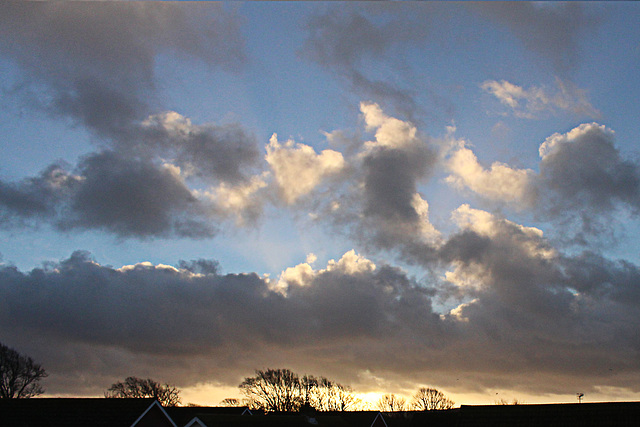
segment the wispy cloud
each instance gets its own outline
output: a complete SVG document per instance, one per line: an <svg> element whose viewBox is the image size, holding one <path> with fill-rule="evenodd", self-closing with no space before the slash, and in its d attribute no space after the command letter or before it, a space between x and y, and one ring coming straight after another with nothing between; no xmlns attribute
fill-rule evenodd
<svg viewBox="0 0 640 427"><path fill-rule="evenodd" d="M601 17L587 10L583 4L574 2L520 2L516 3L500 2L486 2L469 5L481 13L506 26L526 48L548 61L557 72L565 75L574 70L576 65L580 62L582 52L579 43L582 34L592 31L597 27Z"/></svg>
<svg viewBox="0 0 640 427"><path fill-rule="evenodd" d="M2 29L0 36L3 40L1 51L16 62L23 71L24 87L33 90L43 109L54 115L62 115L82 124L98 134L112 138L127 138L130 125L149 114L157 85L155 62L160 54L169 53L199 61L228 70L238 70L245 62L244 44L235 15L219 5L207 4L188 6L178 4L90 3L79 8L67 3L21 3L3 3L1 17Z"/></svg>
<svg viewBox="0 0 640 427"><path fill-rule="evenodd" d="M503 105L507 106L516 117L533 119L556 114L560 112L567 112L580 117L586 116L596 118L600 116L600 112L591 105L584 90L579 89L574 85L556 78L555 88L549 88L532 86L527 89L504 80L500 81L488 80L482 83L480 87L485 91L495 96Z"/></svg>
<svg viewBox="0 0 640 427"><path fill-rule="evenodd" d="M354 7L345 3L345 8L339 10L332 8L320 11L310 16L306 24L308 35L299 54L326 68L345 80L350 90L361 99L371 99L415 121L426 108L417 101L417 81L404 71L406 64L397 62L389 56L396 49L405 49L423 44L431 35L430 23L444 12L442 5L430 4L418 8L400 9L383 4L370 3L365 7ZM393 79L374 77L371 72L372 59L378 64L383 63L392 75L403 77ZM433 94L439 103L445 102ZM434 107L441 108L441 104Z"/></svg>

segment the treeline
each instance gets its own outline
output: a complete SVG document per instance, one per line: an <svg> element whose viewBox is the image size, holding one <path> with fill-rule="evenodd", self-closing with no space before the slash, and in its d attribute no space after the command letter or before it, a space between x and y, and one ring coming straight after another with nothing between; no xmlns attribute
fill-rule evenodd
<svg viewBox="0 0 640 427"><path fill-rule="evenodd" d="M298 412L304 410L329 411L352 411L372 409L358 398L351 388L322 376L305 375L301 376L287 369L255 370L255 376L245 378L238 386L245 399L227 398L220 403L226 406L246 406L250 408L267 412ZM45 393L40 381L47 376L46 370L30 358L0 343L0 399L23 398L33 397ZM103 394L108 398L140 398L149 397L157 399L163 406L176 406L181 403L180 390L173 385L159 383L151 379L145 379L132 376L111 385ZM404 398L391 394L383 395L376 405L378 410L390 412L408 410L439 410L452 408L454 403L441 392L433 388L420 388L408 404Z"/></svg>
<svg viewBox="0 0 640 427"><path fill-rule="evenodd" d="M440 391L434 388L421 387L413 396L410 401L394 394L384 394L373 407L358 398L355 392L349 387L321 376L305 375L301 376L287 369L255 370L256 376L246 377L238 386L244 398L226 398L220 403L224 406L243 406L267 412L298 412L306 410L324 411L353 411L375 409L385 412L395 412L409 410L423 411L451 409L455 403ZM108 398L142 398L149 397L157 399L163 406L176 406L181 403L180 390L173 385L159 383L153 380L134 377L127 377L124 382L116 382L103 394Z"/></svg>
<svg viewBox="0 0 640 427"><path fill-rule="evenodd" d="M245 378L239 387L246 399L225 399L221 404L230 405L240 405L265 411L296 412L305 409L313 409L319 411L349 411L369 409L356 395L353 390L349 387L323 377L317 377L310 375L301 376L287 369L255 370L256 376ZM455 403L435 388L420 388L408 403L404 398L391 394L383 395L377 404L377 409L390 412L408 410L442 410L452 408Z"/></svg>

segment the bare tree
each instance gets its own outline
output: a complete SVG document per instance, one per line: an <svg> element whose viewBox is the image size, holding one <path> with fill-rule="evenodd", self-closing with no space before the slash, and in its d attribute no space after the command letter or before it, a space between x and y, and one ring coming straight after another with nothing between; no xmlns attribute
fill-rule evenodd
<svg viewBox="0 0 640 427"><path fill-rule="evenodd" d="M256 370L255 377L247 377L239 386L242 392L247 397L250 408L261 409L267 411L298 411L304 402L304 397L302 383L298 375L287 369L268 369L264 371Z"/></svg>
<svg viewBox="0 0 640 427"><path fill-rule="evenodd" d="M309 408L313 407L317 408L319 393L319 388L320 384L327 380L324 378L317 378L311 375L305 375L300 379L301 387L301 393L302 403L303 407Z"/></svg>
<svg viewBox="0 0 640 427"><path fill-rule="evenodd" d="M248 406L253 409L261 409L267 411L298 411L305 408L321 411L339 411L354 410L361 406L361 402L349 387L340 384L323 377L317 377L310 375L299 376L288 369L268 369L264 371L256 371L256 376L245 378L239 387L247 399Z"/></svg>
<svg viewBox="0 0 640 427"><path fill-rule="evenodd" d="M40 383L41 379L47 376L46 371L29 357L25 356L1 343L0 344L0 398L29 398L44 393L44 390Z"/></svg>
<svg viewBox="0 0 640 427"><path fill-rule="evenodd" d="M382 396L378 402L378 407L381 411L386 412L392 412L403 411L405 407L406 401L404 398L397 396L393 394L387 394Z"/></svg>
<svg viewBox="0 0 640 427"><path fill-rule="evenodd" d="M523 403L520 401L516 398L515 398L511 401L510 402L504 399L501 399L494 402L495 405L520 405Z"/></svg>
<svg viewBox="0 0 640 427"><path fill-rule="evenodd" d="M236 407L249 406L246 404L248 403L243 400L236 398L224 398L220 403L221 406L228 407Z"/></svg>
<svg viewBox="0 0 640 427"><path fill-rule="evenodd" d="M417 393L413 397L412 406L417 410L438 410L451 409L455 403L446 397L442 392L436 389L423 387L419 389Z"/></svg>
<svg viewBox="0 0 640 427"><path fill-rule="evenodd" d="M351 388L322 377L317 380L317 386L315 390L315 394L312 405L316 409L320 411L341 411L354 410L361 406L361 401L356 397Z"/></svg>
<svg viewBox="0 0 640 427"><path fill-rule="evenodd" d="M362 406L362 401L358 398L356 396L350 387L339 384L335 384L332 388L327 391L329 397L327 410L332 411L351 411L356 410Z"/></svg>
<svg viewBox="0 0 640 427"><path fill-rule="evenodd" d="M124 382L118 382L113 384L105 393L105 397L110 398L155 398L164 406L177 406L180 402L180 390L173 386L168 384L161 384L151 379L143 379L135 377L127 377Z"/></svg>

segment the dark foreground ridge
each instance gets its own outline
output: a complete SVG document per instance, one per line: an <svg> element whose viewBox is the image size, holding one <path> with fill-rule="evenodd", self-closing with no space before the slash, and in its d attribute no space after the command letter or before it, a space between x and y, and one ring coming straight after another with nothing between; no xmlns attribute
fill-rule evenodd
<svg viewBox="0 0 640 427"><path fill-rule="evenodd" d="M640 419L640 402L583 403L579 404L499 405L462 406L451 410L390 412L366 411L273 413L264 414L241 407L179 407L163 408L156 400L128 398L118 399L94 398L33 398L29 399L0 399L0 426L5 427L210 427L402 427L543 426L547 427L566 426L616 426L637 426Z"/></svg>

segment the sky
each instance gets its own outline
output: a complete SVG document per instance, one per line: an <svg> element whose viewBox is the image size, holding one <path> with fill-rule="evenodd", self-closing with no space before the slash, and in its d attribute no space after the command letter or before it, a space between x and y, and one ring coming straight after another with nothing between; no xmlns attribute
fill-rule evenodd
<svg viewBox="0 0 640 427"><path fill-rule="evenodd" d="M637 150L640 118L640 4L634 2L502 3L403 2L47 3L2 2L0 12L0 341L40 362L50 374L43 382L49 396L101 396L111 384L128 376L149 377L182 388L183 402L217 405L224 397L239 397L237 385L257 369L280 368L332 378L367 396L392 393L409 397L421 386L437 387L458 404L490 404L501 399L528 402L574 402L580 392L586 401L640 400L640 154Z"/></svg>

